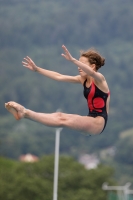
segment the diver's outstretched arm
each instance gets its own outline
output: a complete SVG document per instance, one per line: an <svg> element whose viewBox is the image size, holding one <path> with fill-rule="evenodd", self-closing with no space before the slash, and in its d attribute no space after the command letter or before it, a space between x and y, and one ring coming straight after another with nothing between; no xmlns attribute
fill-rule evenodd
<svg viewBox="0 0 133 200"><path fill-rule="evenodd" d="M59 81L69 82L76 83L81 83L80 76L78 75L79 76L74 76L64 75L54 71L43 69L45 68L41 68L36 65L30 57L26 56L24 59L24 61L22 61L23 66L27 68L32 71L37 72L49 78Z"/></svg>

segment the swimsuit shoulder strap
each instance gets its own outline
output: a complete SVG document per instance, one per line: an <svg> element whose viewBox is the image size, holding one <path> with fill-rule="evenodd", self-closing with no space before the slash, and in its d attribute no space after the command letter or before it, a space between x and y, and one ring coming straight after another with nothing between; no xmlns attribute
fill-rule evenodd
<svg viewBox="0 0 133 200"><path fill-rule="evenodd" d="M92 86L96 87L94 86L96 86L94 82L92 80ZM107 93L109 97L110 94L110 91Z"/></svg>

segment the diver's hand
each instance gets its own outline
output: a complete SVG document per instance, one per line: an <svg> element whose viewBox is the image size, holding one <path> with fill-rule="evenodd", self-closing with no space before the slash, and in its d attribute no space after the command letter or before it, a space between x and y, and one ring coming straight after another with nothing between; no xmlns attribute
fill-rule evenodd
<svg viewBox="0 0 133 200"><path fill-rule="evenodd" d="M63 51L64 49L64 54L62 53L61 55L67 60L71 61L75 60L71 55L70 53L64 45L62 45Z"/></svg>
<svg viewBox="0 0 133 200"><path fill-rule="evenodd" d="M32 71L36 72L38 67L36 65L30 57L26 56L26 58L24 58L24 61L22 61L23 66L27 68Z"/></svg>

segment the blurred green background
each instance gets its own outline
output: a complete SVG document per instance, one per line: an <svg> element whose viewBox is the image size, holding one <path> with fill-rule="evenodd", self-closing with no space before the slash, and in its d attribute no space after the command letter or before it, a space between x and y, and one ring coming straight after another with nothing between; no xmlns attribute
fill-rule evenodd
<svg viewBox="0 0 133 200"><path fill-rule="evenodd" d="M133 49L133 30L132 26L133 22L133 4L132 0L114 0L110 1L102 0L81 0L55 0L31 0L27 1L9 0L0 0L0 157L0 165L13 165L20 165L18 160L20 155L30 153L40 158L45 155L50 156L54 155L55 141L55 129L27 120L17 121L10 115L4 107L4 103L13 100L23 105L27 108L40 112L55 112L59 107L64 112L85 115L88 113L87 104L83 95L83 89L81 85L75 84L57 82L30 71L23 67L21 62L26 55L30 56L38 66L61 73L71 75L77 75L78 72L76 67L61 57L62 50L61 45L65 44L73 56L78 59L80 55L80 50L86 50L91 47L96 48L106 59L106 63L100 71L106 78L110 88L111 96L110 114L107 126L105 130L101 135L94 137L86 137L75 131L64 128L61 133L60 142L60 154L64 159L68 156L78 162L80 156L86 154L91 155L95 154L103 167L107 165L111 166L115 173L111 176L117 184L133 183L133 117ZM8 197L1 200L11 199L15 199L15 197ZM69 197L60 197L60 199L65 199ZM35 199L43 199L41 196ZM26 199L34 199L30 197ZM102 196L97 199L103 198Z"/></svg>

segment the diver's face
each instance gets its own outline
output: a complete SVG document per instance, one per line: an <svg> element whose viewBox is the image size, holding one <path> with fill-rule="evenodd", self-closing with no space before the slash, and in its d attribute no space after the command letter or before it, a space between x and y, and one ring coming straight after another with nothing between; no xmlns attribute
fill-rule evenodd
<svg viewBox="0 0 133 200"><path fill-rule="evenodd" d="M79 59L79 61L89 66L90 68L91 66L91 65L88 60L88 58L81 56ZM78 67L79 74L84 77L87 76L86 72L85 72L80 68Z"/></svg>

